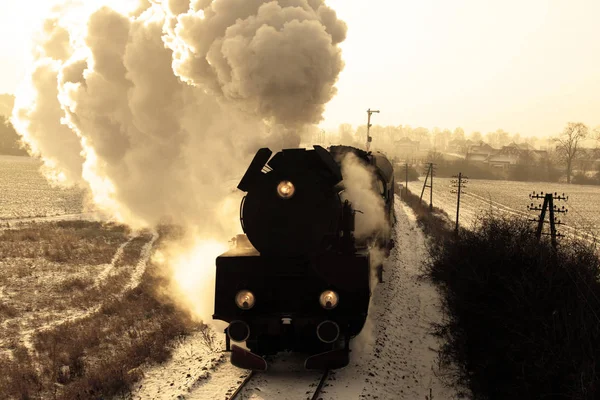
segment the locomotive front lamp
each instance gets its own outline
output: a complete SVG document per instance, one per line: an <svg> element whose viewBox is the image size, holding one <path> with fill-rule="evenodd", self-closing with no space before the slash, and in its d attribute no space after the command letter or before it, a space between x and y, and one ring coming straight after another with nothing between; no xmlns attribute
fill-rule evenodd
<svg viewBox="0 0 600 400"><path fill-rule="evenodd" d="M279 196L280 197L284 199L288 199L292 197L294 195L295 191L295 186L290 181L284 180L279 183L277 187L277 192Z"/></svg>
<svg viewBox="0 0 600 400"><path fill-rule="evenodd" d="M255 304L255 297L253 293L247 290L240 290L236 295L235 300L236 304L240 309L244 310L248 310L252 308Z"/></svg>
<svg viewBox="0 0 600 400"><path fill-rule="evenodd" d="M327 290L320 294L319 301L322 307L328 310L334 309L338 304L339 302L339 298L338 294L334 291L330 290Z"/></svg>

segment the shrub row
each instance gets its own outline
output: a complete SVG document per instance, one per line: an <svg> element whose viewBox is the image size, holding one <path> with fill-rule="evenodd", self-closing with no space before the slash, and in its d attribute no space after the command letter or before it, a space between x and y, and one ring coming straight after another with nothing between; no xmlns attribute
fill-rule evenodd
<svg viewBox="0 0 600 400"><path fill-rule="evenodd" d="M462 230L456 236L444 218L431 213L427 217L428 207L410 193L402 197L413 208L424 231L434 239L430 241L430 258L426 274L441 287L447 319L436 331L446 340L440 357L445 364L458 366L458 382L470 387L474 399L600 399L600 276L600 263L596 249L585 242L563 239L555 250L548 240L538 240L530 223L520 219L486 215L470 230Z"/></svg>

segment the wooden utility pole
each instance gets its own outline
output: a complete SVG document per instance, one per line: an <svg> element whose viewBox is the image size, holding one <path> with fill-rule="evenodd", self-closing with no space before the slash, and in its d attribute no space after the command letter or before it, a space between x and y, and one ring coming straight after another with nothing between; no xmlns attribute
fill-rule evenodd
<svg viewBox="0 0 600 400"><path fill-rule="evenodd" d="M462 173L459 173L458 176L453 176L453 178L458 178L450 182L454 185L452 187L457 189L450 192L457 193L457 207L456 216L455 231L458 235L459 223L459 214L461 194L462 190L466 187L465 183L468 183L467 177L462 175Z"/></svg>
<svg viewBox="0 0 600 400"><path fill-rule="evenodd" d="M431 211L433 208L432 196L433 192L433 179L434 171L433 166L436 164L432 163L429 163L427 173L422 190L420 198L421 202L425 189L426 188L430 188L430 202L429 207ZM428 186L428 181L430 182Z"/></svg>
<svg viewBox="0 0 600 400"><path fill-rule="evenodd" d="M408 163L405 163L405 189L407 193L408 191Z"/></svg>
<svg viewBox="0 0 600 400"><path fill-rule="evenodd" d="M368 109L367 111L368 115L367 134L367 139L366 148L367 152L370 151L370 144L372 140L372 138L370 135L370 127L372 126L371 122L370 124L371 116L373 113L380 113L380 111L378 110L374 110Z"/></svg>
<svg viewBox="0 0 600 400"><path fill-rule="evenodd" d="M544 192L538 193L534 192L529 195L530 199L544 199L543 206L542 204L534 205L533 202L527 207L529 211L533 211L540 212L540 216L539 219L531 219L532 222L537 222L536 236L539 240L543 234L548 235L548 233L543 233L543 228L546 217L547 210L549 214L550 233L552 245L555 249L557 246L557 238L565 236L557 232L556 225L562 225L562 222L556 218L555 213L559 214L562 213L567 213L568 211L565 207L559 208L554 204L554 200L561 201L567 201L569 197L564 195L566 194L559 195L555 192L554 194L550 193L543 194Z"/></svg>
<svg viewBox="0 0 600 400"><path fill-rule="evenodd" d="M431 162L430 167L430 172L431 170L430 177L431 181L430 182L430 202L429 207L431 211L433 208L433 203L432 199L433 191L433 178L434 176L433 165Z"/></svg>

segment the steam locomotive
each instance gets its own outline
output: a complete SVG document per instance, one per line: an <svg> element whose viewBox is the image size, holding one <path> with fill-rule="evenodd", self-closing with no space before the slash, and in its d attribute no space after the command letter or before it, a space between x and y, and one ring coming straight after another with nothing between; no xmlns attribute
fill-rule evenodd
<svg viewBox="0 0 600 400"><path fill-rule="evenodd" d="M216 259L216 282L214 319L227 322L226 343L233 365L244 369L267 370L265 357L283 351L306 353L305 369L324 370L340 368L349 364L350 340L361 332L366 320L371 293L371 275L369 247L375 245L386 248L391 241L389 232L381 232L369 238L357 240L354 235L356 211L349 200L344 200L344 184L341 171L341 160L350 152L372 172L372 189L384 199L386 218L393 224L394 179L392 165L384 155L346 146L332 146L328 150L316 145L313 150L301 149L285 149L271 158L272 151L265 147L258 151L237 188L247 193L241 203L240 219L244 234L236 237L234 247ZM246 343L247 350L230 342Z"/></svg>

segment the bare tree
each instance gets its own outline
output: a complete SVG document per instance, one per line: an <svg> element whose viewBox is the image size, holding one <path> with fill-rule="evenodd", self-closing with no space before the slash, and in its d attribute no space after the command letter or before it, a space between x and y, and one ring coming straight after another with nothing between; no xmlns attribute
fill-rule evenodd
<svg viewBox="0 0 600 400"><path fill-rule="evenodd" d="M427 162L429 163L440 164L444 162L444 157L443 153L439 152L440 151L433 150L429 151L427 155Z"/></svg>
<svg viewBox="0 0 600 400"><path fill-rule="evenodd" d="M567 170L567 182L571 184L571 179L573 163L580 151L579 143L588 136L588 127L582 123L569 122L560 136L554 139L557 154L562 162L566 164Z"/></svg>
<svg viewBox="0 0 600 400"><path fill-rule="evenodd" d="M479 142L483 141L483 135L478 131L476 131L471 133L470 138L473 142L479 143Z"/></svg>
<svg viewBox="0 0 600 400"><path fill-rule="evenodd" d="M340 143L346 145L354 145L355 139L352 125L347 123L343 123L345 124L340 124L338 128L338 134L340 138Z"/></svg>
<svg viewBox="0 0 600 400"><path fill-rule="evenodd" d="M593 137L596 141L596 146L597 148L599 144L600 146L600 126L597 126L597 127L593 129Z"/></svg>
<svg viewBox="0 0 600 400"><path fill-rule="evenodd" d="M454 131L452 135L452 139L455 140L465 140L465 135L464 131L461 127L457 127Z"/></svg>

